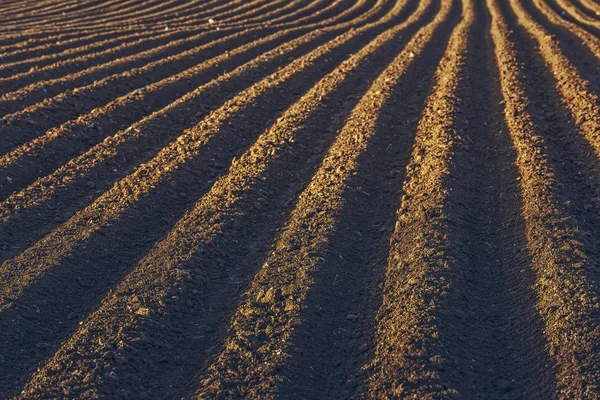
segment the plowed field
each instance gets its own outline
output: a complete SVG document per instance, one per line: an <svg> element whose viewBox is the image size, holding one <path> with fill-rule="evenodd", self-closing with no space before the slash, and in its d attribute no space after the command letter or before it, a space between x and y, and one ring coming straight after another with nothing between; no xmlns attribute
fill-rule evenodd
<svg viewBox="0 0 600 400"><path fill-rule="evenodd" d="M600 399L600 2L587 0L0 0L0 398L230 399L443 399Z"/></svg>

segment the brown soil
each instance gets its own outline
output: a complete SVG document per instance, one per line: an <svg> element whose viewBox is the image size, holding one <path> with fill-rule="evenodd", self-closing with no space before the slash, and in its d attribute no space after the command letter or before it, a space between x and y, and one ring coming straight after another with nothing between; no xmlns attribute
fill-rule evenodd
<svg viewBox="0 0 600 400"><path fill-rule="evenodd" d="M600 6L592 0L59 0L0 1L0 350L0 398L213 398L600 399Z"/></svg>

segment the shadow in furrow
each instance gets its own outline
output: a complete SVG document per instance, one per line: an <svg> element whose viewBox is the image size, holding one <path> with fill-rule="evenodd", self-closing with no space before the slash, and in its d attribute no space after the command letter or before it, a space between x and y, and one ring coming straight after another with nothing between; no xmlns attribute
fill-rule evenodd
<svg viewBox="0 0 600 400"><path fill-rule="evenodd" d="M528 13L534 21L541 25L547 32L555 37L560 48L563 53L576 68L581 77L586 80L596 96L600 96L600 61L585 44L581 39L567 29L556 25L551 22L528 0L520 0L523 7ZM560 13L550 1L546 3L560 15ZM560 17L562 17L576 24L579 23L568 18L568 13ZM532 46L532 51L537 52L537 46ZM596 36L600 32L590 32Z"/></svg>

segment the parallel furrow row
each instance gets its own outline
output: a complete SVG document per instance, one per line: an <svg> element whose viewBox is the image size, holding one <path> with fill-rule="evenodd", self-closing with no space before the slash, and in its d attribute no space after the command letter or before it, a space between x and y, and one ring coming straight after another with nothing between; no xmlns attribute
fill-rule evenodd
<svg viewBox="0 0 600 400"><path fill-rule="evenodd" d="M379 398L600 399L600 4L593 0L4 0L0 10L0 398L245 398Z"/></svg>

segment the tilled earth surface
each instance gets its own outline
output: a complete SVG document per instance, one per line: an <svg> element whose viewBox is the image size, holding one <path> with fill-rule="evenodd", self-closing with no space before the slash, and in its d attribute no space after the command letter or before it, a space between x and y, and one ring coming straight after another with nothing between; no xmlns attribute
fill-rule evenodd
<svg viewBox="0 0 600 400"><path fill-rule="evenodd" d="M585 0L0 0L0 398L249 399L390 399L600 399L600 3Z"/></svg>

